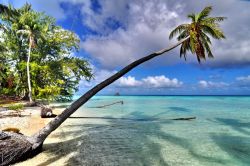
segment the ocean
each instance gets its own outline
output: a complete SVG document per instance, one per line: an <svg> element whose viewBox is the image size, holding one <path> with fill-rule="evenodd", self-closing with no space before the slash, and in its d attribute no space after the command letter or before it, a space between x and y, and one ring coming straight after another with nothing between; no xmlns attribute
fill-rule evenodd
<svg viewBox="0 0 250 166"><path fill-rule="evenodd" d="M156 166L160 165L183 166L215 166L219 165L234 166L246 166L250 165L250 97L236 96L95 96L90 100L75 113L57 130L50 137L65 141L45 144L45 152L56 158L48 158L52 165L55 160L67 156L67 160L63 160L65 165L107 165ZM123 101L123 104L119 103L102 108L95 108L100 106L113 103L118 101ZM190 120L171 120L177 118L186 118L189 117L196 117L196 119Z"/></svg>

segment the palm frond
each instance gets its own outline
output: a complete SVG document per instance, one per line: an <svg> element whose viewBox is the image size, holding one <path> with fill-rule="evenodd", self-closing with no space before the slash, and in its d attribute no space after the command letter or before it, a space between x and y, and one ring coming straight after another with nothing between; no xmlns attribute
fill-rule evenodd
<svg viewBox="0 0 250 166"><path fill-rule="evenodd" d="M185 30L181 33L180 34L177 38L178 42L179 41L188 37L189 36L189 32L186 30Z"/></svg>
<svg viewBox="0 0 250 166"><path fill-rule="evenodd" d="M185 40L181 45L180 52L180 57L181 59L183 55L185 60L186 60L186 55L188 50L189 52L191 48L190 49L190 44L189 46L190 41L189 40L191 39L189 39Z"/></svg>
<svg viewBox="0 0 250 166"><path fill-rule="evenodd" d="M226 19L228 18L226 17L210 17L203 19L202 22L206 22L211 23L221 22L225 20Z"/></svg>
<svg viewBox="0 0 250 166"><path fill-rule="evenodd" d="M195 23L195 15L196 14L192 13L187 16L187 17L191 19L193 23L194 21Z"/></svg>
<svg viewBox="0 0 250 166"><path fill-rule="evenodd" d="M203 45L206 51L209 58L213 58L214 57L210 48L209 44L207 42L203 42Z"/></svg>
<svg viewBox="0 0 250 166"><path fill-rule="evenodd" d="M210 14L212 10L212 6L209 6L205 7L198 15L198 17L197 21L200 21L206 17Z"/></svg>
<svg viewBox="0 0 250 166"><path fill-rule="evenodd" d="M189 24L182 24L177 27L172 31L171 32L169 36L169 39L171 39L176 35L179 33L182 33L183 31L187 31L189 26Z"/></svg>
<svg viewBox="0 0 250 166"><path fill-rule="evenodd" d="M10 16L11 17L19 15L18 11L11 6L12 5L6 6L2 4L0 4L0 14L4 16Z"/></svg>
<svg viewBox="0 0 250 166"><path fill-rule="evenodd" d="M212 44L210 37L206 34L202 32L201 31L200 35L203 42L208 42L206 43Z"/></svg>
<svg viewBox="0 0 250 166"><path fill-rule="evenodd" d="M203 32L208 34L212 36L213 38L218 39L224 39L225 37L225 36L220 28L217 27L212 25L213 24L203 24L202 26L201 24L202 30Z"/></svg>

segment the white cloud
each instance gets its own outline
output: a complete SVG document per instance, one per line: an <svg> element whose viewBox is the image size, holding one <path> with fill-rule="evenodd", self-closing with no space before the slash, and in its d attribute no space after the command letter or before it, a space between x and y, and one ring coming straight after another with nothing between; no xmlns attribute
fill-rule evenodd
<svg viewBox="0 0 250 166"><path fill-rule="evenodd" d="M244 1L228 0L226 4L223 0L211 0L197 1L192 0L188 1L184 0L178 1L150 0L152 1L143 0L133 1L120 1L104 0L100 2L102 9L101 13L88 12L92 9L81 11L86 15L88 15L87 20L83 21L85 25L91 27L96 31L104 34L100 36L95 36L84 41L81 47L88 52L99 62L106 68L112 68L126 64L136 59L149 53L165 47L169 44L168 36L170 31L179 24L187 22L186 15L191 12L198 12L207 5L213 5L214 7L213 15L224 16L229 17L226 21L222 23L222 27L228 39L221 41L213 41L213 50L215 57L214 59L210 59L205 65L211 67L230 67L246 65L250 65L250 48L248 47L250 44L250 30L246 27L250 26L248 21L250 13L250 2ZM163 65L173 64L181 62L179 59L179 52L176 48L171 57L165 56L161 57L161 62L157 61L158 64ZM122 28L113 31L105 24L108 18L112 18L121 24ZM188 56L188 63L196 63L196 58L193 56Z"/></svg>
<svg viewBox="0 0 250 166"><path fill-rule="evenodd" d="M173 78L175 79L170 79L168 78L163 75L159 76L149 76L143 79L143 81L146 85L147 87L158 88L175 88L180 87L183 83L179 81L177 80L179 79Z"/></svg>
<svg viewBox="0 0 250 166"><path fill-rule="evenodd" d="M237 86L241 88L245 87L250 88L250 75L246 76L244 76L238 77L236 79L236 85L239 85Z"/></svg>
<svg viewBox="0 0 250 166"><path fill-rule="evenodd" d="M135 77L129 76L127 77L122 77L118 80L118 84L117 85L121 87L137 87L143 84L142 83L142 82L135 79Z"/></svg>
<svg viewBox="0 0 250 166"><path fill-rule="evenodd" d="M237 77L236 80L238 81L249 82L250 84L250 75L246 76Z"/></svg>
<svg viewBox="0 0 250 166"><path fill-rule="evenodd" d="M215 82L202 80L198 82L198 85L202 88L225 88L229 86L229 84L224 82Z"/></svg>
<svg viewBox="0 0 250 166"><path fill-rule="evenodd" d="M136 80L136 78L131 76L121 78L117 81L116 86L121 87L131 87L148 88L178 88L182 86L183 84L184 83L175 78L171 79L163 75L159 76L149 76L140 80Z"/></svg>
<svg viewBox="0 0 250 166"><path fill-rule="evenodd" d="M171 9L165 1L157 0L150 1L142 0L140 1L124 1L120 1L105 3L105 1L101 1L103 6L102 21L104 23L105 18L113 18L122 23L122 28L118 28L117 30L107 33L106 29L101 27L106 26L104 25L99 25L100 14L96 14L92 15L93 19L91 24L97 24L99 28L97 31L104 34L100 36L93 36L88 38L82 43L81 47L89 53L103 65L103 67L111 69L118 66L123 66L147 54L165 47L168 45L168 35L173 24L177 22L181 22L176 11L174 10L178 10L176 6ZM110 5L114 6L113 3L118 4L119 7L110 9ZM177 55L176 58L171 57L172 60L165 60L172 63L174 59L180 59ZM109 9L111 10L108 12L103 12Z"/></svg>
<svg viewBox="0 0 250 166"><path fill-rule="evenodd" d="M184 83L175 78L171 79L163 75L160 76L150 76L143 78L139 80L132 76L124 76L119 79L112 84L111 87L113 88L117 87L118 88L137 88L141 89L150 88L178 88L182 86L183 84ZM90 81L89 82L83 79L79 84L80 90L81 92L81 89L88 88L92 87L103 81L117 72L118 71L113 70L113 71L102 69L98 69L93 66L94 74L94 79Z"/></svg>

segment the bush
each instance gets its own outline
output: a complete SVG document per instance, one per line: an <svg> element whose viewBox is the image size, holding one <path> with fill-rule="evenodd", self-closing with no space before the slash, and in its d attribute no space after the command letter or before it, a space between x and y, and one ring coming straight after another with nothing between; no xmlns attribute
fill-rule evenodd
<svg viewBox="0 0 250 166"><path fill-rule="evenodd" d="M22 110L24 106L22 105L24 104L14 104L16 105L12 105L8 107L10 110L16 110L14 111Z"/></svg>

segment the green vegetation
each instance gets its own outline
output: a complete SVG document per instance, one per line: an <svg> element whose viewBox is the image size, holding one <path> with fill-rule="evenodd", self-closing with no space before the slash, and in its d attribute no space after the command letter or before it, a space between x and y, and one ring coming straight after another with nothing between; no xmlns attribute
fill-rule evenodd
<svg viewBox="0 0 250 166"><path fill-rule="evenodd" d="M18 110L22 110L24 106L22 105L24 104L13 104L15 105L10 105L8 108L8 109L18 111Z"/></svg>
<svg viewBox="0 0 250 166"><path fill-rule="evenodd" d="M0 6L0 54L0 94L7 96L15 96L32 101L32 99L61 100L70 100L75 92L78 88L79 81L83 78L88 80L92 78L91 69L88 62L83 59L71 55L79 50L79 37L74 33L61 27L56 25L55 19L40 12L33 11L30 4L25 4L24 6L18 9L11 7Z"/></svg>
<svg viewBox="0 0 250 166"><path fill-rule="evenodd" d="M210 36L216 39L221 39L225 38L224 34L220 28L218 23L224 20L226 18L224 17L208 17L212 10L212 6L208 6L203 9L200 13L195 14L193 13L188 15L188 16L192 21L191 23L187 24L182 24L175 28L170 34L169 38L171 39L176 35L179 33L179 35L176 40L180 41L186 39L181 45L180 52L180 56L184 55L185 61L186 59L186 55L187 51L191 51L192 54L196 54L199 64L201 59L206 59L206 53L209 58L213 58L213 56L212 52L210 48L211 42L209 35Z"/></svg>

